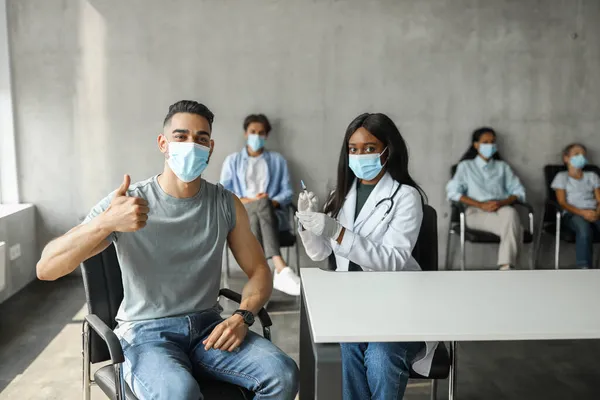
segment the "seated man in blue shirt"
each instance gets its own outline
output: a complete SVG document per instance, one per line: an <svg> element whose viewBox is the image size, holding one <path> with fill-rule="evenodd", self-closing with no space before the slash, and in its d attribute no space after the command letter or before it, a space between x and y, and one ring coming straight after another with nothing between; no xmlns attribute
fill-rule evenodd
<svg viewBox="0 0 600 400"><path fill-rule="evenodd" d="M511 205L517 201L525 201L525 189L508 164L501 160L496 150L496 134L493 129L485 127L476 130L473 134L472 145L462 158L453 177L447 186L448 200L462 202L468 206L466 213L466 225L470 228L493 233L499 236L501 240L497 264L501 270L507 270L516 266L519 249L522 243L523 231L517 211Z"/></svg>
<svg viewBox="0 0 600 400"><path fill-rule="evenodd" d="M293 194L290 184L289 174L286 161L281 154L265 150L265 143L271 130L271 126L266 116L262 114L254 114L246 117L243 124L246 146L240 152L229 155L224 162L220 181L223 186L238 196L245 206L249 216L252 231L262 245L267 259L272 258L275 268L274 279L273 288L297 297L300 293L300 279L287 265L280 252L279 232L290 230L287 208L291 202Z"/></svg>

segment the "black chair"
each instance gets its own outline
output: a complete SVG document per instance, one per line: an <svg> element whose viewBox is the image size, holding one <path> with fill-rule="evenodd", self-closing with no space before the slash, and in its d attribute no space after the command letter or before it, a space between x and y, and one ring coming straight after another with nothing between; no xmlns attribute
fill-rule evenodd
<svg viewBox="0 0 600 400"><path fill-rule="evenodd" d="M115 316L123 298L123 288L120 268L114 246L110 245L106 250L82 263L81 268L89 314L85 318L82 331L83 345L83 399L89 400L91 396L91 385L96 384L111 400L138 400L122 377L122 364L125 360L119 340L113 330L116 326ZM245 389L228 383L212 380L201 380L200 386L205 399L253 399L253 394ZM270 330L272 323L268 313L262 308L257 316L263 328L264 338L271 339ZM241 295L228 289L221 289L219 295L238 303L241 301ZM93 381L90 373L92 364L108 361L111 363L100 368L95 372Z"/></svg>
<svg viewBox="0 0 600 400"><path fill-rule="evenodd" d="M438 245L437 214L434 208L428 205L424 205L423 210L423 218L416 246L413 250L413 256L420 266L423 271L438 271ZM452 400L454 396L455 376L454 366L455 364L455 345L453 341L448 350L444 343L440 342L434 354L430 372L428 376L423 376L417 373L411 368L410 379L432 380L431 395L431 400L437 399L437 380L449 378L449 399Z"/></svg>
<svg viewBox="0 0 600 400"><path fill-rule="evenodd" d="M413 250L412 255L419 264L423 271L438 271L438 245L437 214L434 208L428 205L423 205L423 218L417 242ZM451 343L449 351L444 343L440 342L434 354L429 375L427 376L420 375L411 368L410 375L410 379L427 380L432 380L431 395L431 400L437 399L437 380L449 378L449 400L453 399L454 393L455 371L454 373L455 357L455 344ZM337 270L335 255L331 254L328 259L328 270Z"/></svg>
<svg viewBox="0 0 600 400"><path fill-rule="evenodd" d="M292 231L283 231L279 232L279 237L280 247L286 250L285 258L289 263L290 251L291 247L295 247L295 256L296 260L295 267L295 272L299 275L300 263L300 249L298 245L299 243L297 236L297 225L295 215L297 209L293 203L292 203L287 207L290 215L289 219L292 225ZM225 249L226 277L229 278L231 277L229 257L229 249L227 245Z"/></svg>
<svg viewBox="0 0 600 400"><path fill-rule="evenodd" d="M575 243L575 235L573 231L561 225L563 212L564 211L557 201L555 192L551 187L552 181L559 172L568 170L565 165L546 165L544 168L544 174L546 185L546 199L544 208L544 212L541 219L541 228L538 234L538 248L535 253L538 253L541 242L542 234L545 233L551 235L555 238L555 269L559 269L560 253L560 242L563 241L567 243ZM584 171L592 171L600 175L600 167L593 165L589 165L584 168ZM595 243L600 243L600 234L596 233L594 240Z"/></svg>
<svg viewBox="0 0 600 400"><path fill-rule="evenodd" d="M459 202L451 202L450 218L446 250L446 256L445 269L448 270L452 268L452 252L450 252L452 236L455 235L460 236L461 270L465 270L466 262L466 242L485 244L495 244L500 243L500 237L490 232L468 228L466 225L466 212L467 206ZM529 259L530 269L533 269L535 265L534 232L534 209L529 203L523 202L515 202L513 205L527 209L529 220L529 227L524 231L523 243L528 244L532 244ZM457 165L451 167L451 177L453 177L456 171Z"/></svg>

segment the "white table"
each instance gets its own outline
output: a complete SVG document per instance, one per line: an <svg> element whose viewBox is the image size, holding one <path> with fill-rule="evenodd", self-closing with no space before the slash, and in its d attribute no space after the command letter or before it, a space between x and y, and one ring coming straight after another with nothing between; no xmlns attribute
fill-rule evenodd
<svg viewBox="0 0 600 400"><path fill-rule="evenodd" d="M335 381L342 376L339 370L339 346L319 346L323 344L346 342L462 341L540 340L559 339L600 339L600 322L595 305L600 304L600 270L447 271L425 272L333 272L307 268L301 271L303 291L301 325L301 369L311 367L302 376L301 389L308 393L314 392L314 398L341 399L341 383Z"/></svg>

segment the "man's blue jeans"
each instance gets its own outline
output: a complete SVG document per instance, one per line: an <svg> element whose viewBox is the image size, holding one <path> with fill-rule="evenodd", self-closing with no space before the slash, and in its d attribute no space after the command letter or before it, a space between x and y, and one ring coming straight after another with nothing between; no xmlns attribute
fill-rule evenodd
<svg viewBox="0 0 600 400"><path fill-rule="evenodd" d="M125 356L123 371L125 380L140 400L198 400L203 398L197 378L208 378L228 382L245 388L256 393L255 399L265 400L269 399L286 400L294 399L298 390L298 368L293 360L268 340L250 331L241 346L233 352L212 349L206 352L202 342L222 320L218 311L214 309L181 317L172 317L146 321L122 323L115 331L121 342Z"/></svg>
<svg viewBox="0 0 600 400"><path fill-rule="evenodd" d="M580 216L571 214L565 214L563 218L566 224L566 226L574 232L576 237L576 265L580 268L593 268L593 250L594 230L600 233L600 221L590 222Z"/></svg>
<svg viewBox="0 0 600 400"><path fill-rule="evenodd" d="M341 343L343 386L343 400L399 400L403 398L409 378L411 364L424 343Z"/></svg>

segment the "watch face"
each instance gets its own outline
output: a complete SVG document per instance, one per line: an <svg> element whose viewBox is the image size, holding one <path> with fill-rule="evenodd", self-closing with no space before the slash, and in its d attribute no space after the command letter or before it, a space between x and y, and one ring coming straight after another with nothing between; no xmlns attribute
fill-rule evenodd
<svg viewBox="0 0 600 400"><path fill-rule="evenodd" d="M242 316L243 319L246 324L250 326L254 323L255 319L254 315L250 312L246 310L238 310L236 313Z"/></svg>

